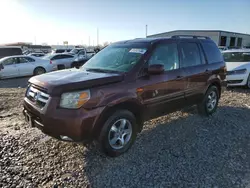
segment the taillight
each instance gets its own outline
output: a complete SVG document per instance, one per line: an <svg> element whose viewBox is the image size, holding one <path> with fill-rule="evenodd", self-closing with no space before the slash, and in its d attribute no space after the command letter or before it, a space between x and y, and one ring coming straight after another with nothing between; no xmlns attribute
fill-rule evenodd
<svg viewBox="0 0 250 188"><path fill-rule="evenodd" d="M52 64L52 61L50 59L50 64Z"/></svg>

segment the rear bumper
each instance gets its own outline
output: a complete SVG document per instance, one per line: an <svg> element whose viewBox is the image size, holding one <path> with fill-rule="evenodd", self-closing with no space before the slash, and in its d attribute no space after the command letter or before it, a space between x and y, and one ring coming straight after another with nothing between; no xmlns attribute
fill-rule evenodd
<svg viewBox="0 0 250 188"><path fill-rule="evenodd" d="M90 110L80 109L75 110L61 109L57 108L55 101L51 100L50 103L45 111L37 109L26 97L24 100L24 108L23 112L25 116L27 112L32 120L32 126L39 128L43 132L48 135L61 140L68 141L81 142L85 142L90 141L94 139L94 127L103 109L102 107ZM62 139L66 137L70 139Z"/></svg>

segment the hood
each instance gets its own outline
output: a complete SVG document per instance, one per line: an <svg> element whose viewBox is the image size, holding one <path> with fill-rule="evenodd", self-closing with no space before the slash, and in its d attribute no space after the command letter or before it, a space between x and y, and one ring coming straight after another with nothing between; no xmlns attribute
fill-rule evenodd
<svg viewBox="0 0 250 188"><path fill-rule="evenodd" d="M47 89L49 94L58 95L65 91L80 90L111 83L119 82L123 80L123 74L105 73L88 72L83 70L77 69L66 69L68 70L57 71L37 76L32 77L29 81L31 83L41 87Z"/></svg>
<svg viewBox="0 0 250 188"><path fill-rule="evenodd" d="M250 67L250 62L226 62L227 71L231 71L237 69L243 69L247 67Z"/></svg>

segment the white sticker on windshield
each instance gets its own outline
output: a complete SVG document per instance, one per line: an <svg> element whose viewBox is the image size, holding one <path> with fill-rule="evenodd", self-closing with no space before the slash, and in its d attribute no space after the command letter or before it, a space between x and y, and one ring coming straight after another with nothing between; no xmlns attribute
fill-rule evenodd
<svg viewBox="0 0 250 188"><path fill-rule="evenodd" d="M137 53L144 54L146 51L146 49L134 48L133 48L128 52L133 53Z"/></svg>

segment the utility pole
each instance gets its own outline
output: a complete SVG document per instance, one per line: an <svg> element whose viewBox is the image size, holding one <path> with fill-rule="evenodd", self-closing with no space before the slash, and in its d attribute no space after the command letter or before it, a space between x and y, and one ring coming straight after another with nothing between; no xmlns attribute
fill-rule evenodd
<svg viewBox="0 0 250 188"><path fill-rule="evenodd" d="M148 26L147 24L145 30L146 28L146 37L147 39L147 34Z"/></svg>
<svg viewBox="0 0 250 188"><path fill-rule="evenodd" d="M97 27L97 47L99 44L99 29Z"/></svg>
<svg viewBox="0 0 250 188"><path fill-rule="evenodd" d="M93 41L93 48L94 46L94 39Z"/></svg>
<svg viewBox="0 0 250 188"><path fill-rule="evenodd" d="M90 35L89 37L89 47L90 45Z"/></svg>

